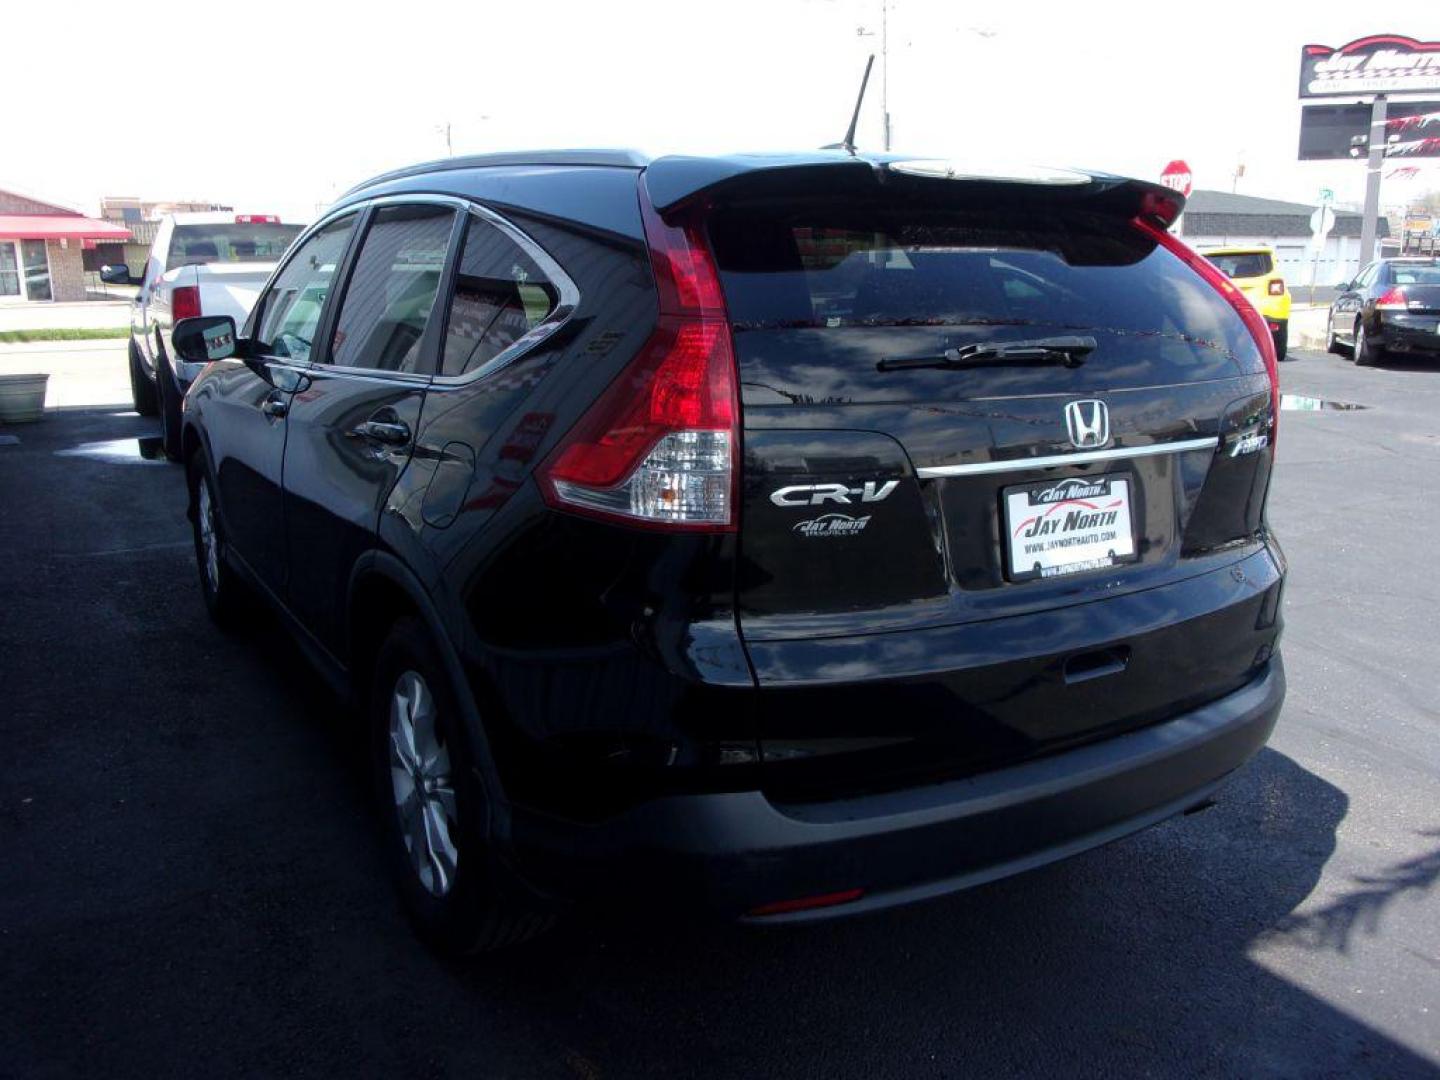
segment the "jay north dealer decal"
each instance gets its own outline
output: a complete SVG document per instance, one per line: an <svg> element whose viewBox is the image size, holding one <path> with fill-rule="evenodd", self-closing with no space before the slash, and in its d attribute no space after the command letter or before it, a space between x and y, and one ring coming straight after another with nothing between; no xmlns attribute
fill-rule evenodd
<svg viewBox="0 0 1440 1080"><path fill-rule="evenodd" d="M1307 45L1302 49L1299 97L1306 98L1440 90L1440 42L1421 42L1403 35L1385 34L1358 39L1338 48L1321 45Z"/></svg>

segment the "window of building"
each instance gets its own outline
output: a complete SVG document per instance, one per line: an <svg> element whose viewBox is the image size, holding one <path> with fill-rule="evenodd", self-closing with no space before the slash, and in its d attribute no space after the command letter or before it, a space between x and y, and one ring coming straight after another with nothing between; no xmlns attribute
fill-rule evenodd
<svg viewBox="0 0 1440 1080"><path fill-rule="evenodd" d="M44 301L52 299L49 263L45 240L31 239L20 240L22 260L27 298L32 301Z"/></svg>
<svg viewBox="0 0 1440 1080"><path fill-rule="evenodd" d="M0 240L0 296L17 296L21 295L19 268L14 242L7 240Z"/></svg>

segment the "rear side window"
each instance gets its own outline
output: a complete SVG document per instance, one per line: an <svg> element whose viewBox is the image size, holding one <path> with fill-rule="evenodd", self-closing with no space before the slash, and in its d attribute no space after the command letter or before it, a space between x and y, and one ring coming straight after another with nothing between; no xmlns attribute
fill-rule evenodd
<svg viewBox="0 0 1440 1080"><path fill-rule="evenodd" d="M344 253L356 221L355 214L349 214L323 226L313 234L286 264L273 285L261 301L257 333L259 350L265 354L305 361L309 359L316 330L338 265Z"/></svg>
<svg viewBox="0 0 1440 1080"><path fill-rule="evenodd" d="M219 223L178 225L174 228L167 256L167 269L191 265L253 261L278 261L302 230L302 226L273 223Z"/></svg>
<svg viewBox="0 0 1440 1080"><path fill-rule="evenodd" d="M477 216L470 217L454 290L449 306L441 373L452 377L476 371L547 319L558 305L558 289L524 250L501 229Z"/></svg>
<svg viewBox="0 0 1440 1080"><path fill-rule="evenodd" d="M1254 343L1233 310L1202 278L1123 220L1074 214L950 211L883 204L832 209L726 208L711 216L710 232L735 332L814 329L849 337L856 367L876 361L855 332L875 328L937 327L948 344L1087 332L1103 335L1113 355L1132 353L1138 342L1153 361L1186 365L1201 352L1254 354Z"/></svg>
<svg viewBox="0 0 1440 1080"><path fill-rule="evenodd" d="M1273 262L1270 255L1264 252L1250 252L1248 253L1206 255L1207 259L1220 269L1229 278L1248 278L1266 276L1273 271Z"/></svg>
<svg viewBox="0 0 1440 1080"><path fill-rule="evenodd" d="M330 361L338 366L413 373L419 371L421 344L438 289L453 224L453 211L444 207L406 204L380 207L367 231L343 299L332 340Z"/></svg>

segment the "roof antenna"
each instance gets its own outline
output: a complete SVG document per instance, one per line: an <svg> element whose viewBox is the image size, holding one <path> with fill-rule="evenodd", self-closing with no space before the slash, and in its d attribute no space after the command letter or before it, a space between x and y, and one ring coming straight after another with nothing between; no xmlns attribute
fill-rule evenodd
<svg viewBox="0 0 1440 1080"><path fill-rule="evenodd" d="M858 121L874 59L873 53L868 57L853 114L843 142L825 145L822 149L842 149L854 156L856 150L855 137Z"/></svg>

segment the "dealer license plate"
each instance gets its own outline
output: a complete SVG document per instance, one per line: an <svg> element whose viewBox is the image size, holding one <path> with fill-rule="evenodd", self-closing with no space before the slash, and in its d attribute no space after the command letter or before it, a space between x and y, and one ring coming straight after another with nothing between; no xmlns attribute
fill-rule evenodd
<svg viewBox="0 0 1440 1080"><path fill-rule="evenodd" d="M1003 493L1011 580L1024 580L1102 569L1134 560L1136 551L1131 506L1131 479L1127 476L1100 476L1068 479L1007 488Z"/></svg>

